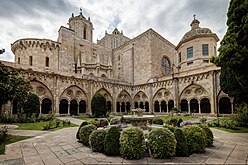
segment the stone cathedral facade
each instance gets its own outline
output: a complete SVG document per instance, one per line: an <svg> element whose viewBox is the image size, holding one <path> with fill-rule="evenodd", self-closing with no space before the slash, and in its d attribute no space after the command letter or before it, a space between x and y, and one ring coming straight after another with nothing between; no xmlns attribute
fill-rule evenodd
<svg viewBox="0 0 248 165"><path fill-rule="evenodd" d="M107 107L110 112L114 114L125 114L133 108L140 108L145 109L146 113L160 114L167 113L174 107L180 108L182 112L188 112L212 114L219 112L224 114L233 113L233 99L229 97L221 90L219 84L220 68L210 63L210 58L217 55L216 44L219 40L218 36L209 29L200 27L200 23L197 19L193 19L189 29L176 46L152 29L150 29L131 39L127 37L120 31L116 27L111 34L106 32L104 37L95 43L92 41L93 35L93 23L81 13L76 16L72 15L68 22L69 27L61 26L58 32L58 37L57 41L46 39L28 38L20 39L11 44L11 49L15 56L15 63L0 61L4 65L16 68L20 68L24 70L20 75L26 79L30 80L33 92L39 96L40 100L40 113L46 114L51 111L59 115L66 115L91 114L91 101L96 92L100 92L107 100ZM10 103L5 105L5 109L14 114L16 113L16 101L14 100Z"/></svg>

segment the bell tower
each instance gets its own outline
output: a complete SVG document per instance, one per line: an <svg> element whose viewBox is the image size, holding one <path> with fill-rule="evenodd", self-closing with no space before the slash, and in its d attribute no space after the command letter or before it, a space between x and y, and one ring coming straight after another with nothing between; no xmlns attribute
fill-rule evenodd
<svg viewBox="0 0 248 165"><path fill-rule="evenodd" d="M71 18L69 18L69 23L68 21L69 27L69 29L73 30L76 36L89 41L92 42L93 38L93 30L94 30L92 22L91 23L90 18L89 16L87 20L82 13L82 8L80 8L80 12L78 16L74 16L73 12Z"/></svg>

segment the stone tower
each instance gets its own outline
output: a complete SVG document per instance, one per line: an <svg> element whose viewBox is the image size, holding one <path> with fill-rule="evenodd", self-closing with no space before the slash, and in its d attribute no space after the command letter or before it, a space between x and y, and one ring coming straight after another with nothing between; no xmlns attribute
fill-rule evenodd
<svg viewBox="0 0 248 165"><path fill-rule="evenodd" d="M73 30L74 31L76 36L82 38L91 42L92 42L93 36L93 25L91 21L89 16L88 19L85 18L82 13L82 9L80 9L80 13L79 15L74 17L74 15L72 12L72 17L70 18L68 23L69 25L69 29Z"/></svg>

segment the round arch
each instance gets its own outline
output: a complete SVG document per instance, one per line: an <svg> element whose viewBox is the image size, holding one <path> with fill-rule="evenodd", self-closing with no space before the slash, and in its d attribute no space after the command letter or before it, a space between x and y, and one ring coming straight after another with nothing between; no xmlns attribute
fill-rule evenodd
<svg viewBox="0 0 248 165"><path fill-rule="evenodd" d="M211 113L211 107L210 100L207 98L202 98L200 102L201 113Z"/></svg>
<svg viewBox="0 0 248 165"><path fill-rule="evenodd" d="M231 114L232 112L231 103L231 99L228 97L221 97L219 100L219 113L222 114Z"/></svg>

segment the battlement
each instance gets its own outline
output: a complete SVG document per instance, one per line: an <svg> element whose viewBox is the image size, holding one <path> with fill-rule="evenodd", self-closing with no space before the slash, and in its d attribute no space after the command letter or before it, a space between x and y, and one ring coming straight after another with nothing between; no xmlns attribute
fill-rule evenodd
<svg viewBox="0 0 248 165"><path fill-rule="evenodd" d="M54 41L53 41L49 39L45 39L29 38L23 38L25 39L20 39L16 41L12 44L11 45L11 49L14 54L16 53L14 52L18 49L24 50L28 48L28 47L35 48L33 47L40 48L45 50L49 49L47 50L55 50L59 48L61 44L61 43Z"/></svg>

